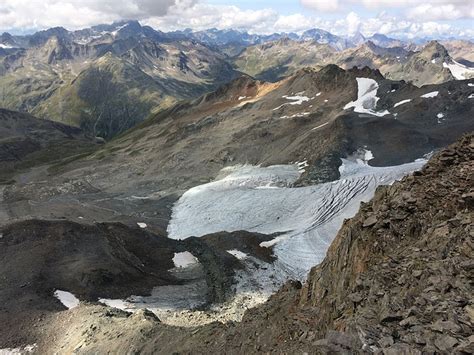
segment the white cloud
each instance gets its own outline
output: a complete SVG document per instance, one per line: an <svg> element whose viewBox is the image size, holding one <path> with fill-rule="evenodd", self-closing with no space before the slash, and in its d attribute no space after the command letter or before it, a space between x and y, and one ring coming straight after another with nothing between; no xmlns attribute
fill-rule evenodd
<svg viewBox="0 0 474 355"><path fill-rule="evenodd" d="M359 16L354 12L350 12L347 16L346 18L347 28L347 33L351 35L356 33L360 31L361 25L361 20Z"/></svg>
<svg viewBox="0 0 474 355"><path fill-rule="evenodd" d="M403 20L382 11L376 16L367 18L367 13L363 18L355 12L342 13L339 20L330 20L319 17L317 12L296 13L283 15L271 8L264 8L256 10L245 10L236 6L212 4L196 0L0 0L0 31L14 29L28 31L57 26L63 26L69 29L78 29L102 23L108 23L123 19L139 19L141 23L165 31L189 28L200 30L215 27L221 29L233 28L247 31L251 33L300 32L312 28L320 28L339 35L352 34L359 31L368 36L377 32L396 37L421 37L425 36L436 37L461 35L465 37L474 36L474 28L457 29L451 24L434 22L443 18L457 19L461 16L473 16L472 10L460 13L459 8L466 2L454 0L450 1L437 0L426 2L422 5L409 7L408 14ZM348 9L348 4L353 4L355 0L324 1L320 0L300 0L306 5L326 11L332 11L343 6ZM400 7L409 3L413 4L414 0L360 0L359 4L363 1L367 7ZM448 2L452 5L442 5ZM440 6L433 6L434 2Z"/></svg>
<svg viewBox="0 0 474 355"><path fill-rule="evenodd" d="M65 26L71 29L75 29L97 24L110 22L121 19L143 19L152 16L162 16L166 14L169 8L177 2L183 1L181 0L69 0L1 0L0 5L0 29L20 28L24 30L35 29L39 29L56 26Z"/></svg>
<svg viewBox="0 0 474 355"><path fill-rule="evenodd" d="M170 7L166 16L160 17L149 17L144 23L156 28L164 30L174 30L186 28L192 28L196 30L207 29L213 27L223 29L230 28L246 30L253 32L265 33L274 30L274 25L278 20L280 16L276 11L271 9L249 10L243 10L235 6L219 5L213 5L202 3L194 3L188 0L178 1L175 6Z"/></svg>
<svg viewBox="0 0 474 355"><path fill-rule="evenodd" d="M333 12L339 10L339 0L300 0L300 1L302 5L316 10L321 11Z"/></svg>
<svg viewBox="0 0 474 355"><path fill-rule="evenodd" d="M439 4L435 5L426 3L412 8L407 11L407 16L409 19L421 21L440 20L454 20L466 18L474 18L474 3L471 2L469 6L470 0L467 0L465 4L461 4L457 5L451 3L449 4Z"/></svg>
<svg viewBox="0 0 474 355"><path fill-rule="evenodd" d="M401 9L409 19L416 21L451 20L474 18L474 4L472 0L431 0L427 1L413 0L338 0L334 1L326 0L299 0L302 5L315 10L324 12L349 11L355 5L361 5L368 9L373 10L383 8L394 8Z"/></svg>

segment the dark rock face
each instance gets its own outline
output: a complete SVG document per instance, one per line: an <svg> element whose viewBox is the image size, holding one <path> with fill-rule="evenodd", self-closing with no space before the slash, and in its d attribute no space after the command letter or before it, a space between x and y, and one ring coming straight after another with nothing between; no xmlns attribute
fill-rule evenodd
<svg viewBox="0 0 474 355"><path fill-rule="evenodd" d="M472 213L473 208L471 195L474 148L473 136L469 136L439 154L421 171L392 186L379 188L372 202L363 205L358 215L344 225L330 249L324 262L312 271L301 295L300 303L303 309L310 309L318 315L318 330L321 337L333 329L351 334L359 334L359 338L367 349L380 350L387 354L405 352L416 353L420 351L448 353L463 351L473 345L471 337L473 321L472 306L472 258L473 254Z"/></svg>

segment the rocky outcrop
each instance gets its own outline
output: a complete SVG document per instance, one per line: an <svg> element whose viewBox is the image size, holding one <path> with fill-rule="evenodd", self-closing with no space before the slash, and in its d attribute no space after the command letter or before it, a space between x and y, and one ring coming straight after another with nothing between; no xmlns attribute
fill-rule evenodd
<svg viewBox="0 0 474 355"><path fill-rule="evenodd" d="M388 354L401 352L410 353L428 352L433 353L471 352L474 346L472 334L474 320L472 298L473 245L472 216L474 197L472 190L472 181L474 146L473 136L469 136L440 153L421 171L392 186L379 188L371 202L363 205L357 216L345 224L331 246L323 263L312 270L301 293L300 305L303 309L309 308L319 316L315 328L322 337L334 330L358 336L364 350L381 351Z"/></svg>

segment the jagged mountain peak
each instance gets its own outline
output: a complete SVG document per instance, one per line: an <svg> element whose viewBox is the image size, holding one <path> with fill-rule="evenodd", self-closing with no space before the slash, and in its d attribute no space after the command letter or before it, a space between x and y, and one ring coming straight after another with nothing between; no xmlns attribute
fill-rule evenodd
<svg viewBox="0 0 474 355"><path fill-rule="evenodd" d="M366 41L366 37L359 31L357 31L349 37L349 40L353 43L357 45L364 43Z"/></svg>
<svg viewBox="0 0 474 355"><path fill-rule="evenodd" d="M425 45L421 51L420 50L419 56L427 60L435 60L439 58L440 58L442 63L445 59L446 59L450 58L449 54L445 47L437 41L430 41L429 43Z"/></svg>

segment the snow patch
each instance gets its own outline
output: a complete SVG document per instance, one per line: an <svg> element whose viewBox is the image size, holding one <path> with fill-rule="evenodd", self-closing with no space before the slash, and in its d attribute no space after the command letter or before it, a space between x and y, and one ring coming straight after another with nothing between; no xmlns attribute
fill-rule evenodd
<svg viewBox="0 0 474 355"><path fill-rule="evenodd" d="M474 69L461 64L453 60L451 61L454 63L449 63L444 62L443 65L444 68L448 68L455 79L459 80L463 80L468 79L469 76L474 75Z"/></svg>
<svg viewBox="0 0 474 355"><path fill-rule="evenodd" d="M474 87L474 83L468 83L467 85L470 87Z"/></svg>
<svg viewBox="0 0 474 355"><path fill-rule="evenodd" d="M286 105L300 105L304 102L306 102L310 100L310 98L306 96L298 95L299 93L298 94L293 96L284 95L281 97L291 101L293 102L285 103L283 104L273 109L273 110L277 110L282 107Z"/></svg>
<svg viewBox="0 0 474 355"><path fill-rule="evenodd" d="M310 112L304 112L302 113L298 113L291 115L286 115L279 117L282 119L294 118L299 117L304 117L310 115Z"/></svg>
<svg viewBox="0 0 474 355"><path fill-rule="evenodd" d="M69 309L71 309L78 306L80 302L72 293L65 291L59 290L54 291L54 295L63 305Z"/></svg>
<svg viewBox="0 0 474 355"><path fill-rule="evenodd" d="M364 113L381 117L391 113L387 110L379 112L375 111L376 106L379 99L376 95L379 87L378 83L375 80L367 78L356 78L358 85L358 97L356 101L352 101L344 106L344 111L350 108L354 108L354 112L360 113Z"/></svg>
<svg viewBox="0 0 474 355"><path fill-rule="evenodd" d="M238 99L239 101L243 100L247 98L247 96L239 96Z"/></svg>
<svg viewBox="0 0 474 355"><path fill-rule="evenodd" d="M311 129L312 131L315 130L316 130L325 126L328 124L329 124L329 122L325 122L327 123L324 123Z"/></svg>
<svg viewBox="0 0 474 355"><path fill-rule="evenodd" d="M438 96L439 92L440 91L432 91L434 92L430 92L422 95L419 97L426 98L433 98L437 96Z"/></svg>
<svg viewBox="0 0 474 355"><path fill-rule="evenodd" d="M173 259L172 259L176 268L185 268L194 264L199 263L198 259L192 254L190 252L186 251L184 252L175 253Z"/></svg>
<svg viewBox="0 0 474 355"><path fill-rule="evenodd" d="M300 162L296 162L297 168L298 166L298 171L301 173L305 172L305 168L309 166L307 162L307 160Z"/></svg>
<svg viewBox="0 0 474 355"><path fill-rule="evenodd" d="M437 123L440 124L442 123L443 119L445 116L443 113L438 113L437 116Z"/></svg>
<svg viewBox="0 0 474 355"><path fill-rule="evenodd" d="M248 256L247 254L235 249L233 250L227 250L227 252L235 257L240 260L246 259Z"/></svg>
<svg viewBox="0 0 474 355"><path fill-rule="evenodd" d="M13 348L8 348L0 349L0 355L18 355L27 353L31 353L37 348L37 344L35 342L34 344L23 346L25 347Z"/></svg>
<svg viewBox="0 0 474 355"><path fill-rule="evenodd" d="M403 100L394 104L393 108L394 106L394 108L404 104L413 101L410 99L405 99L407 100Z"/></svg>
<svg viewBox="0 0 474 355"><path fill-rule="evenodd" d="M132 307L132 305L124 300L118 299L107 299L101 298L97 301L110 307L120 309L126 311L131 309Z"/></svg>
<svg viewBox="0 0 474 355"><path fill-rule="evenodd" d="M145 223L137 222L137 224L141 229L142 227L142 229L147 227L147 224Z"/></svg>

